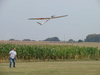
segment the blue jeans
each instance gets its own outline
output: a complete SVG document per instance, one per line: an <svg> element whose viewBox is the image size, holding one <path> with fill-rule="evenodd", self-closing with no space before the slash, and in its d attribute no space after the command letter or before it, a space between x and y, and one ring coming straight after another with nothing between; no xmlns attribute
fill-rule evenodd
<svg viewBox="0 0 100 75"><path fill-rule="evenodd" d="M10 62L9 66L11 69L12 65L12 61L13 63L13 67L15 67L16 63L15 57L14 59L10 58L10 60L9 58Z"/></svg>

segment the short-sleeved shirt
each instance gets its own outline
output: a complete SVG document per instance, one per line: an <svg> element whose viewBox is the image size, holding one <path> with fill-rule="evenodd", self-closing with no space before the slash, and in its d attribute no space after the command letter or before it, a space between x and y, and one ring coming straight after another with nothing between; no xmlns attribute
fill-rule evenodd
<svg viewBox="0 0 100 75"><path fill-rule="evenodd" d="M14 59L17 54L16 51L12 50L8 53L10 54L10 58Z"/></svg>

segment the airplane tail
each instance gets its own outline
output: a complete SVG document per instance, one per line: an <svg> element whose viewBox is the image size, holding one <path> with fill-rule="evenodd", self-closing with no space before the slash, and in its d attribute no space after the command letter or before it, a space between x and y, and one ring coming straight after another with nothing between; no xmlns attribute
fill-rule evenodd
<svg viewBox="0 0 100 75"><path fill-rule="evenodd" d="M39 22L38 22L37 23L41 25L43 24Z"/></svg>
<svg viewBox="0 0 100 75"><path fill-rule="evenodd" d="M50 19L46 20L47 21L40 23L41 22L36 22L41 25L42 25L48 21Z"/></svg>

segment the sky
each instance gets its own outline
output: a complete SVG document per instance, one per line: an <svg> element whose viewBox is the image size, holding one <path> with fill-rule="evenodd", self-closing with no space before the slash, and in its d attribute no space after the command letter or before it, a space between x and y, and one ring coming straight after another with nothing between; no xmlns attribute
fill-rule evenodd
<svg viewBox="0 0 100 75"><path fill-rule="evenodd" d="M12 38L18 40L28 39L35 40L44 40L49 37L57 37L61 40L67 41L70 39L72 39L76 41L80 39L83 40L85 39L87 35L92 34L100 34L100 1L98 0L0 0L0 40L8 40ZM47 17L51 17L52 15L59 16L63 15L67 15L69 16L57 19L53 19L49 21L43 25L40 25L35 22L40 22L42 21L32 20L28 20L28 18L32 18Z"/></svg>

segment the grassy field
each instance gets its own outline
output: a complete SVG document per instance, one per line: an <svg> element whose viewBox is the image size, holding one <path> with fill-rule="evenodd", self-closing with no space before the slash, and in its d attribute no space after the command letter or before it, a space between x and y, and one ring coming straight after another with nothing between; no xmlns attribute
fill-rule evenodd
<svg viewBox="0 0 100 75"><path fill-rule="evenodd" d="M51 42L49 41L0 41L0 43L4 43L13 44L18 44L31 45L69 45L78 46L83 47L81 46L90 47L98 47L100 50L100 42L83 42L79 43L77 42L73 43L63 42L64 41L60 42L58 42L54 41L56 42L52 41Z"/></svg>
<svg viewBox="0 0 100 75"><path fill-rule="evenodd" d="M8 67L9 63L0 63L0 75L100 75L100 61L68 61L64 62L23 62L25 63L19 62L17 63L17 67L15 68L10 68Z"/></svg>
<svg viewBox="0 0 100 75"><path fill-rule="evenodd" d="M0 75L100 75L100 62L99 60L95 61L90 60L84 61L80 60L82 61L77 60L79 61L70 61L72 60L68 61L70 60L66 61L68 60L64 61L55 61L51 60L53 61L47 61L43 62L45 61L31 62L25 62L17 61L16 68L9 68L9 63L4 63L0 63ZM14 44L23 45L70 45L82 47L82 46L89 47L98 47L99 50L100 48L100 43L88 43L84 42L80 43L75 43L59 42L53 42L37 41L0 41L0 43ZM8 62L8 58L7 60L0 60L0 62L5 62L3 61Z"/></svg>

